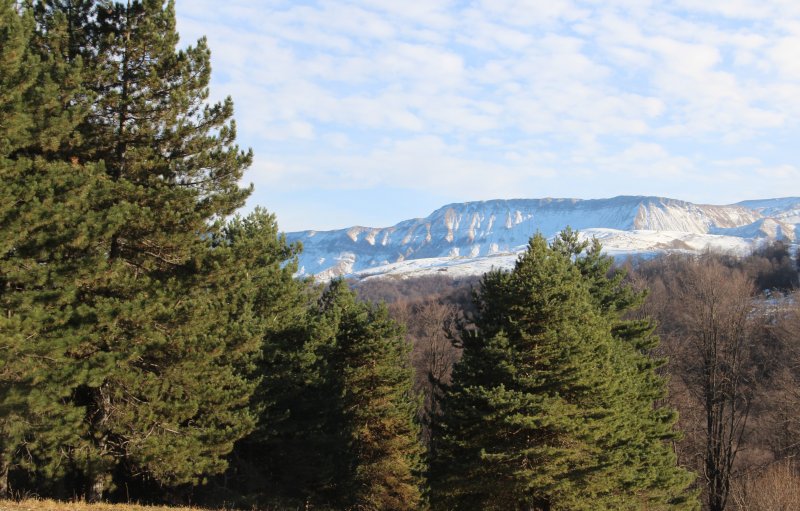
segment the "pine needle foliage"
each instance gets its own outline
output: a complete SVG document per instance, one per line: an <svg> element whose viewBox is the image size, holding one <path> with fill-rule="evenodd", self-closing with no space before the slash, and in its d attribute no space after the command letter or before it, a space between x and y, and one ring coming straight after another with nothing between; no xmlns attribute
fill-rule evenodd
<svg viewBox="0 0 800 511"><path fill-rule="evenodd" d="M647 328L640 332L647 340L619 332L637 330L623 321L620 313L635 302L632 292L606 273L609 261L599 255L599 246L583 255L585 246L578 244L572 233L566 232L551 247L541 235L535 235L511 272L492 271L483 278L477 298L476 329L463 332L464 356L456 367L443 404L442 435L434 448L431 473L432 503L435 509L613 510L628 509L696 509L696 500L684 490L692 480L686 472L675 467L675 459L663 441L672 437L673 411L654 407L654 399L663 395L663 384L643 348L654 341Z"/></svg>
<svg viewBox="0 0 800 511"><path fill-rule="evenodd" d="M83 165L61 158L57 151L69 144L69 137L82 118L81 65L63 58L58 40L51 41L51 51L42 52L43 40L37 35L31 10L3 0L0 8L0 184L0 357L0 494L7 491L8 472L20 466L52 480L66 470L62 446L80 444L82 413L68 404L72 389L83 377L84 368L70 362L67 352L79 342L80 330L72 323L81 305L79 294L82 281L93 274L102 257L95 251L94 237L104 229L103 215L92 211L91 204L96 190L102 188L99 165Z"/></svg>
<svg viewBox="0 0 800 511"><path fill-rule="evenodd" d="M260 423L255 434L244 442L250 455L250 463L262 471L269 498L283 505L356 510L417 510L422 502L421 481L422 450L416 418L418 402L412 391L413 382L408 346L401 327L391 320L385 307L359 302L344 281L335 281L320 294L304 319L277 339L283 341L265 362Z"/></svg>
<svg viewBox="0 0 800 511"><path fill-rule="evenodd" d="M421 500L420 482L422 449L419 439L419 427L415 420L419 404L413 393L413 378L409 355L410 348L405 339L403 329L391 319L385 306L360 303L344 281L334 281L320 300L321 311L327 323L333 327L335 348L333 364L340 379L343 444L346 449L338 464L338 499L343 508L367 511L390 510L395 511L419 509Z"/></svg>
<svg viewBox="0 0 800 511"><path fill-rule="evenodd" d="M1 209L0 290L4 315L0 328L9 347L3 355L21 362L3 367L2 428L23 432L3 439L4 460L24 443L31 480L56 481L58 472L70 471L70 493L101 500L121 481L148 481L166 488L202 483L208 476L224 472L233 444L253 429L255 421L250 399L257 385L256 364L269 320L257 314L258 302L272 299L261 287L292 278L282 263L294 253L278 235L273 218L262 212L226 225L225 218L242 205L251 190L238 184L253 155L237 148L231 99L209 105L210 54L204 40L179 51L173 3L151 0L126 2L55 0L26 3L3 2L3 23L12 28L0 54L4 80L0 116L13 120L0 135L3 180Z"/></svg>
<svg viewBox="0 0 800 511"><path fill-rule="evenodd" d="M559 234L553 242L552 248L562 252L572 258L587 283L593 301L610 326L615 343L615 364L622 373L621 379L626 382L617 396L617 409L627 413L624 419L626 426L606 449L617 458L614 462L620 465L618 475L626 488L637 492L647 509L671 509L690 508L697 505L697 494L686 490L695 477L677 464L677 459L672 445L682 437L675 427L678 418L677 412L665 405L666 380L658 371L666 362L664 358L653 356L653 351L659 346L659 339L654 333L656 325L650 318L630 319L630 315L644 303L646 291L637 291L625 280L626 272L622 269L615 269L613 258L602 253L602 247L598 240L579 241L578 233L568 228Z"/></svg>

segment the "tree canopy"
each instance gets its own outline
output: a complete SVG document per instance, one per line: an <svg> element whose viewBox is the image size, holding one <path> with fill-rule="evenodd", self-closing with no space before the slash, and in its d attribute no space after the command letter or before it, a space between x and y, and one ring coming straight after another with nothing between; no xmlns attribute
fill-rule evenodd
<svg viewBox="0 0 800 511"><path fill-rule="evenodd" d="M511 272L495 271L484 276L477 296L478 314L474 330L463 332L464 354L453 373L452 384L443 401L442 434L433 454L432 481L434 507L443 509L491 509L621 509L696 508L696 500L685 491L692 478L676 465L675 459L664 440L672 438L675 414L670 410L654 406L654 399L663 395L663 381L654 373L655 364L641 350L655 341L645 328L646 342L628 332L620 315L631 303L631 293L606 273L608 262L595 246L584 255L585 245L579 244L573 233L566 232L550 246L541 235L535 235Z"/></svg>

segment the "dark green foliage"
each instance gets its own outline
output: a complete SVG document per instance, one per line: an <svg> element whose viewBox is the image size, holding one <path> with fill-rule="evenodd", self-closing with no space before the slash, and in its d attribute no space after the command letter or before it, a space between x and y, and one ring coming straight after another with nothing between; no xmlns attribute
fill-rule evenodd
<svg viewBox="0 0 800 511"><path fill-rule="evenodd" d="M38 63L31 58L29 47L33 32L32 17L26 12L20 13L13 0L1 0L0 5L0 131L0 156L6 158L15 151L30 143L32 122L29 106L25 100L34 84L37 77Z"/></svg>
<svg viewBox="0 0 800 511"><path fill-rule="evenodd" d="M8 491L8 473L24 429L23 418L26 414L24 398L9 392L11 385L18 385L24 378L22 368L16 367L15 362L25 340L27 331L11 307L9 295L13 290L8 273L8 260L15 241L19 239L20 225L12 217L21 198L17 188L21 176L29 167L29 162L16 162L9 159L10 154L29 142L31 121L25 99L36 78L36 68L30 57L28 49L32 31L31 17L20 15L16 8L16 3L10 0L1 0L0 5L0 175L3 185L0 189L0 224L14 239L0 239L0 498L5 497ZM14 228L4 228L11 223Z"/></svg>
<svg viewBox="0 0 800 511"><path fill-rule="evenodd" d="M553 248L561 251L573 258L589 287L592 298L610 326L615 341L617 370L625 384L620 388L618 413L625 412L628 434L605 448L619 456L625 472L626 486L634 489L647 498L650 509L669 504L694 505L694 498L682 493L693 478L684 470L676 466L676 456L669 442L678 440L680 436L674 428L678 418L675 411L660 404L666 397L666 381L656 371L666 363L665 359L652 356L652 351L660 344L655 332L655 324L650 318L632 319L626 317L644 304L646 292L636 292L626 281L626 271L614 267L613 258L602 254L600 244L595 238L591 243L578 241L577 233L567 229L553 242Z"/></svg>
<svg viewBox="0 0 800 511"><path fill-rule="evenodd" d="M82 305L79 296L81 282L92 275L102 259L94 239L105 228L101 215L91 210L92 197L101 186L97 165L81 165L58 158L55 153L66 141L80 118L80 66L66 62L58 51L39 53L42 39L33 33L33 19L29 10L18 11L14 2L3 2L0 32L0 204L0 374L0 476L4 487L7 469L22 465L49 478L64 472L63 444L79 444L82 413L67 404L72 387L82 379L83 367L71 363L67 352L78 343L82 330L74 321Z"/></svg>
<svg viewBox="0 0 800 511"><path fill-rule="evenodd" d="M78 130L83 136L69 153L72 159L103 162L109 188L94 206L109 213L113 227L102 240L108 258L102 272L84 289L85 320L93 326L72 356L90 369L86 381L75 390L75 404L85 408L91 446L84 452L76 452L90 483L90 497L98 499L109 486L112 470L121 460L130 475L142 474L166 485L198 483L207 475L223 471L233 443L253 427L247 400L255 384L246 377L261 338L260 326L237 296L250 279L218 249L217 236L223 225L219 220L241 205L248 192L236 184L252 158L235 147L231 102L208 106L209 54L204 41L178 52L173 4L159 1L121 3L97 2L90 22L71 24L71 50L92 60L93 72L84 81L93 94L91 108ZM39 13L44 25L60 16L71 20L76 14L70 5L53 4Z"/></svg>
<svg viewBox="0 0 800 511"><path fill-rule="evenodd" d="M511 273L495 272L485 275L480 287L476 330L463 333L464 354L453 375L453 383L443 403L443 435L435 447L432 471L432 499L436 509L694 509L697 501L684 492L691 480L687 473L675 467L675 458L663 441L673 437L674 412L653 407L654 399L663 396L663 382L654 374L655 363L642 352L655 342L648 325L623 322L621 314L640 299L621 283L621 276L609 277L610 260L600 255L598 244L581 256L586 247L569 231L551 246L537 234Z"/></svg>
<svg viewBox="0 0 800 511"><path fill-rule="evenodd" d="M415 419L418 404L412 393L412 376L408 354L409 349L400 327L389 318L386 308L359 302L343 281L335 281L319 298L316 306L308 314L305 325L283 333L281 345L271 350L272 356L265 359L263 389L260 395L263 401L263 410L257 435L245 442L251 455L251 464L264 469L268 496L285 504L322 506L337 509L392 510L418 509L420 502L421 447L418 440L419 431Z"/></svg>
<svg viewBox="0 0 800 511"><path fill-rule="evenodd" d="M338 461L339 499L345 508L365 510L405 510L418 509L421 500L419 481L421 450L418 438L419 430L415 420L418 404L412 393L413 381L409 358L409 347L404 338L402 328L390 319L386 308L357 302L355 296L341 280L333 282L320 301L322 315L334 329L336 350L333 361L337 373L341 378L341 407L343 423L342 433L346 451Z"/></svg>
<svg viewBox="0 0 800 511"><path fill-rule="evenodd" d="M319 453L330 452L325 446L328 440L318 434L327 407L334 401L319 372L325 353L313 332L318 328L314 312L319 291L307 283L293 279L294 264L282 264L296 253L298 247L287 247L278 235L274 219L258 211L243 220L233 220L226 230L226 236L234 248L240 271L253 274L254 294L248 299L254 316L262 322L262 340L253 375L258 384L250 406L257 421L254 431L238 443L233 455L233 465L222 484L217 482L215 492L244 503L269 501L301 502L330 477L330 462L324 462Z"/></svg>
<svg viewBox="0 0 800 511"><path fill-rule="evenodd" d="M4 142L1 270L4 323L1 327L12 348L4 351L20 363L5 366L3 425L25 433L25 457L32 465L29 480L53 478L55 469L70 471L85 487L68 490L97 500L113 487L114 479L150 479L162 486L200 483L206 476L223 471L234 442L249 432L255 424L249 401L256 385L255 362L269 320L257 315L257 301L274 299L259 288L291 277L279 264L293 253L278 237L274 219L262 213L225 227L222 219L241 206L249 191L237 185L252 156L236 148L231 101L208 106L209 54L204 41L178 52L173 5L150 1L124 5L110 2L39 2L35 8L36 34L16 37L9 53L24 50L28 59L4 58L16 88L0 108L14 118L14 129L2 134ZM4 5L4 19L31 29L31 12L15 21L13 7ZM23 65L39 64L34 74Z"/></svg>

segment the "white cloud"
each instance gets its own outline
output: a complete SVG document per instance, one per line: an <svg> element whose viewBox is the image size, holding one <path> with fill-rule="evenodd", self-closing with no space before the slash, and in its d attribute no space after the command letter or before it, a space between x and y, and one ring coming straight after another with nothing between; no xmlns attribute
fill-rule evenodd
<svg viewBox="0 0 800 511"><path fill-rule="evenodd" d="M792 36L780 38L768 51L768 55L777 72L791 79L795 80L800 79L800 36Z"/></svg>
<svg viewBox="0 0 800 511"><path fill-rule="evenodd" d="M793 165L787 164L770 167L763 167L756 170L757 173L765 177L781 179L795 179L800 177L800 169Z"/></svg>
<svg viewBox="0 0 800 511"><path fill-rule="evenodd" d="M695 169L694 164L687 158L673 155L660 144L642 142L634 144L618 153L598 158L606 171L638 178L677 179L687 179Z"/></svg>
<svg viewBox="0 0 800 511"><path fill-rule="evenodd" d="M800 5L793 0L706 0L699 2L692 0L677 0L675 4L689 11L700 12L736 19L747 20L765 20L774 18L778 16L800 16Z"/></svg>
<svg viewBox="0 0 800 511"><path fill-rule="evenodd" d="M731 159L721 160L717 160L710 162L714 165L720 167L732 167L736 168L747 167L751 167L762 164L761 160L757 158L745 156Z"/></svg>
<svg viewBox="0 0 800 511"><path fill-rule="evenodd" d="M444 0L365 0L296 2L271 0L255 3L235 0L222 4L208 0L178 0L177 11L185 43L207 33L214 71L213 99L233 95L240 138L269 163L271 187L406 188L447 187L465 195L518 195L521 186L535 178L559 191L559 177L580 175L603 185L596 193L618 186L646 185L644 178L716 179L739 168L742 186L754 176L778 178L792 173L780 166L760 162L797 161L797 150L785 144L800 131L800 3L795 0L672 0L665 2L638 0L483 0L467 3ZM722 164L736 147L746 147L747 164Z"/></svg>

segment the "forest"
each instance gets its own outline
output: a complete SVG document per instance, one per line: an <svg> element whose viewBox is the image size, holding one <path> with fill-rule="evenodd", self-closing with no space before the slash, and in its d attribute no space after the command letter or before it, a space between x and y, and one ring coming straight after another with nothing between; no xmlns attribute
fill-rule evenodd
<svg viewBox="0 0 800 511"><path fill-rule="evenodd" d="M179 47L172 1L0 0L0 499L47 498L63 501L130 502L251 509L388 510L740 510L800 508L800 481L792 458L799 452L800 306L792 293L798 286L797 260L788 244L773 241L745 258L713 253L617 261L567 227L551 241L535 233L513 269L461 281L445 278L317 282L293 278L300 246L286 243L274 216L264 209L238 214L253 188L239 185L254 156L237 145L232 99L209 103L210 51L204 39Z"/></svg>

